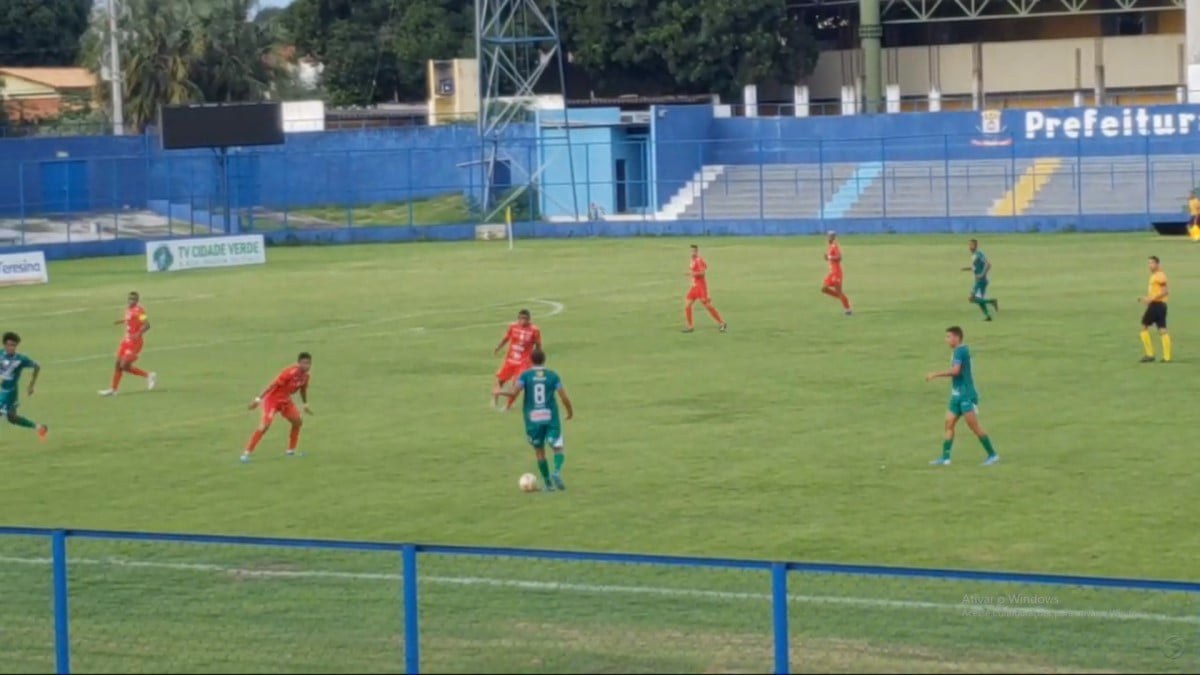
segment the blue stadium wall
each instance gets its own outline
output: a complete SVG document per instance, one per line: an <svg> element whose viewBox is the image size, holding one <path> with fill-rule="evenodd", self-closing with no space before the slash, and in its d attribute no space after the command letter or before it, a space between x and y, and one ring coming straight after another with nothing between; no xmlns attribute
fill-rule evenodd
<svg viewBox="0 0 1200 675"><path fill-rule="evenodd" d="M711 106L667 106L654 108L651 115L648 200L652 210L661 207L705 165L1063 157L1200 154L1200 106L1171 106L1003 111L998 117L974 112L922 113L843 117L781 118L715 118ZM479 142L474 127L444 127L345 131L289 135L284 146L233 152L229 165L230 192L235 206L255 205L273 208L396 201L453 192L481 195ZM217 198L223 176L213 151L162 152L153 136L0 139L0 217L26 216L48 211L83 212L129 208L188 209ZM815 221L529 223L518 226L517 236L561 237L731 234L764 235L818 232L827 224ZM1112 230L1146 227L1146 217L1084 215L1067 218L980 218L950 223L945 219L919 219L909 222L877 219L837 225L843 231L882 232L1013 231L1063 228ZM272 232L271 243L470 239L475 231L468 225ZM40 247L54 257L140 252L141 242L96 242ZM537 156L533 127L518 127L503 154L517 165ZM46 182L65 178L75 195L47 195Z"/></svg>

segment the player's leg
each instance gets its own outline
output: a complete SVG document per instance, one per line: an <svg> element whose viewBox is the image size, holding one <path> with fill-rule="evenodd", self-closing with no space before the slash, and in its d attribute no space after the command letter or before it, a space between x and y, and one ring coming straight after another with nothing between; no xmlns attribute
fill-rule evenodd
<svg viewBox="0 0 1200 675"><path fill-rule="evenodd" d="M546 457L545 448L549 429L548 425L527 423L526 428L527 440L534 449L538 470L543 482L543 489L549 492L554 490L554 483L552 482L549 464Z"/></svg>
<svg viewBox="0 0 1200 675"><path fill-rule="evenodd" d="M4 415L7 422L17 427L35 429L40 440L45 441L48 431L48 426L39 424L25 417L21 416L18 412L19 403L17 399L17 393L14 391L0 394L0 410Z"/></svg>
<svg viewBox="0 0 1200 675"><path fill-rule="evenodd" d="M978 438L987 454L986 466L995 463L999 459L990 438L979 422L978 417L978 406L973 404L970 409L964 413L963 418L969 428Z"/></svg>
<svg viewBox="0 0 1200 675"><path fill-rule="evenodd" d="M709 297L705 296L701 301L702 304L713 319L723 331L725 327L725 323Z"/></svg>
<svg viewBox="0 0 1200 675"><path fill-rule="evenodd" d="M960 416L957 411L956 401L952 400L944 419L944 435L941 456L929 463L936 465L950 465L952 448L954 440L956 424Z"/></svg>
<svg viewBox="0 0 1200 675"><path fill-rule="evenodd" d="M514 373L511 365L506 361L495 374L496 383L492 391L492 406L499 410L505 409L500 403L499 398L504 391L506 384L511 380L515 379L519 373Z"/></svg>
<svg viewBox="0 0 1200 675"><path fill-rule="evenodd" d="M1156 324L1160 337L1163 355L1162 362L1167 363L1171 362L1172 356L1172 345L1171 338L1167 329L1167 305L1164 303L1159 303L1156 307Z"/></svg>
<svg viewBox="0 0 1200 675"><path fill-rule="evenodd" d="M987 282L983 281L976 281L972 291L971 299L973 303L977 304L985 316L985 321L990 321L992 318L989 308L989 303L986 297L986 292Z"/></svg>
<svg viewBox="0 0 1200 675"><path fill-rule="evenodd" d="M290 424L289 442L286 454L289 456L295 456L297 451L298 443L300 435L304 422L299 410L297 410L294 404L289 404L288 408L284 411L283 415Z"/></svg>
<svg viewBox="0 0 1200 675"><path fill-rule="evenodd" d="M247 462L261 440L272 424L273 419L276 412L273 407L264 407L262 418L259 425L250 437L241 458L242 462Z"/></svg>
<svg viewBox="0 0 1200 675"><path fill-rule="evenodd" d="M833 291L832 295L840 301L844 310L848 315L851 311L851 307L849 299L844 292L842 279L839 277L833 279L829 286L829 288Z"/></svg>
<svg viewBox="0 0 1200 675"><path fill-rule="evenodd" d="M684 305L685 325L685 333L694 330L693 311L694 302L699 298L694 288L686 296Z"/></svg>
<svg viewBox="0 0 1200 675"><path fill-rule="evenodd" d="M560 425L554 425L549 431L549 436L547 440L552 450L553 456L553 469L550 476L557 490L565 490L565 484L562 478L562 470L565 462L564 445L564 440Z"/></svg>
<svg viewBox="0 0 1200 675"><path fill-rule="evenodd" d="M1141 359L1142 364L1155 361L1155 354L1153 342L1149 330L1150 326L1154 323L1153 311L1148 306L1144 313L1141 321L1140 336L1144 351L1144 355Z"/></svg>

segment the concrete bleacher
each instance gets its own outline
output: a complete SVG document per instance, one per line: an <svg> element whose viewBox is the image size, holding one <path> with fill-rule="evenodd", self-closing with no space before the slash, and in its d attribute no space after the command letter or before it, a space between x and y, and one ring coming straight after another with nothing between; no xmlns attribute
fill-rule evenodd
<svg viewBox="0 0 1200 675"><path fill-rule="evenodd" d="M958 217L1013 215L1180 213L1189 193L1197 184L1200 167L1194 157L1157 155L1035 159L899 161L883 163L730 165L705 168L714 178L686 188L695 191L679 219L763 219Z"/></svg>

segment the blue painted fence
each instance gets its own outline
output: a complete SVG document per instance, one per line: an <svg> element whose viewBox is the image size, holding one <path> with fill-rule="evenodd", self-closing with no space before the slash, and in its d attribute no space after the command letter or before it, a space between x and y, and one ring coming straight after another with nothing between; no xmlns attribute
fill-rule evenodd
<svg viewBox="0 0 1200 675"><path fill-rule="evenodd" d="M431 545L0 527L0 650L5 666L22 672L121 671L471 672L728 671L748 672L1005 669L1194 672L1200 665L1200 583L1051 575Z"/></svg>

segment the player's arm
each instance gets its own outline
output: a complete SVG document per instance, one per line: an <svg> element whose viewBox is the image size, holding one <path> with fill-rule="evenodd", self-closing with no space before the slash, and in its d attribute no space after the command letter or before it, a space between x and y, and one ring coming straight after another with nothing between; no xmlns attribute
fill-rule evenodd
<svg viewBox="0 0 1200 675"><path fill-rule="evenodd" d="M278 383L277 380L273 380L249 405L249 409L252 410L256 408L260 405L264 398L268 396L276 388Z"/></svg>
<svg viewBox="0 0 1200 675"><path fill-rule="evenodd" d="M992 265L990 261L985 261L985 265L982 273L980 276L980 278L986 277L990 272Z"/></svg>
<svg viewBox="0 0 1200 675"><path fill-rule="evenodd" d="M33 396L35 392L35 388L40 372L40 365L34 361L30 360L26 366L32 368L32 375L28 386L27 393L28 396Z"/></svg>
<svg viewBox="0 0 1200 675"><path fill-rule="evenodd" d="M151 325L147 318L143 315L141 326L139 334L139 338L143 336L151 329Z"/></svg>
<svg viewBox="0 0 1200 675"><path fill-rule="evenodd" d="M313 414L311 409L308 404L308 398L307 393L308 385L306 384L299 389L299 394L302 402L303 410L305 413L310 415Z"/></svg>
<svg viewBox="0 0 1200 675"><path fill-rule="evenodd" d="M517 396L524 390L524 383L522 379L518 378L514 383L509 392L502 392L502 395L508 397L508 402L505 407L505 410L509 410L513 405Z"/></svg>
<svg viewBox="0 0 1200 675"><path fill-rule="evenodd" d="M498 355L508 342L510 338L510 334L506 332L506 333L502 339L494 349L494 355Z"/></svg>
<svg viewBox="0 0 1200 675"><path fill-rule="evenodd" d="M961 373L962 366L960 362L954 362L949 370L929 373L926 377L926 381L930 381L934 379L956 377Z"/></svg>
<svg viewBox="0 0 1200 675"><path fill-rule="evenodd" d="M560 385L558 389L558 394L563 404L566 414L564 419L569 420L573 418L573 405L564 387Z"/></svg>

